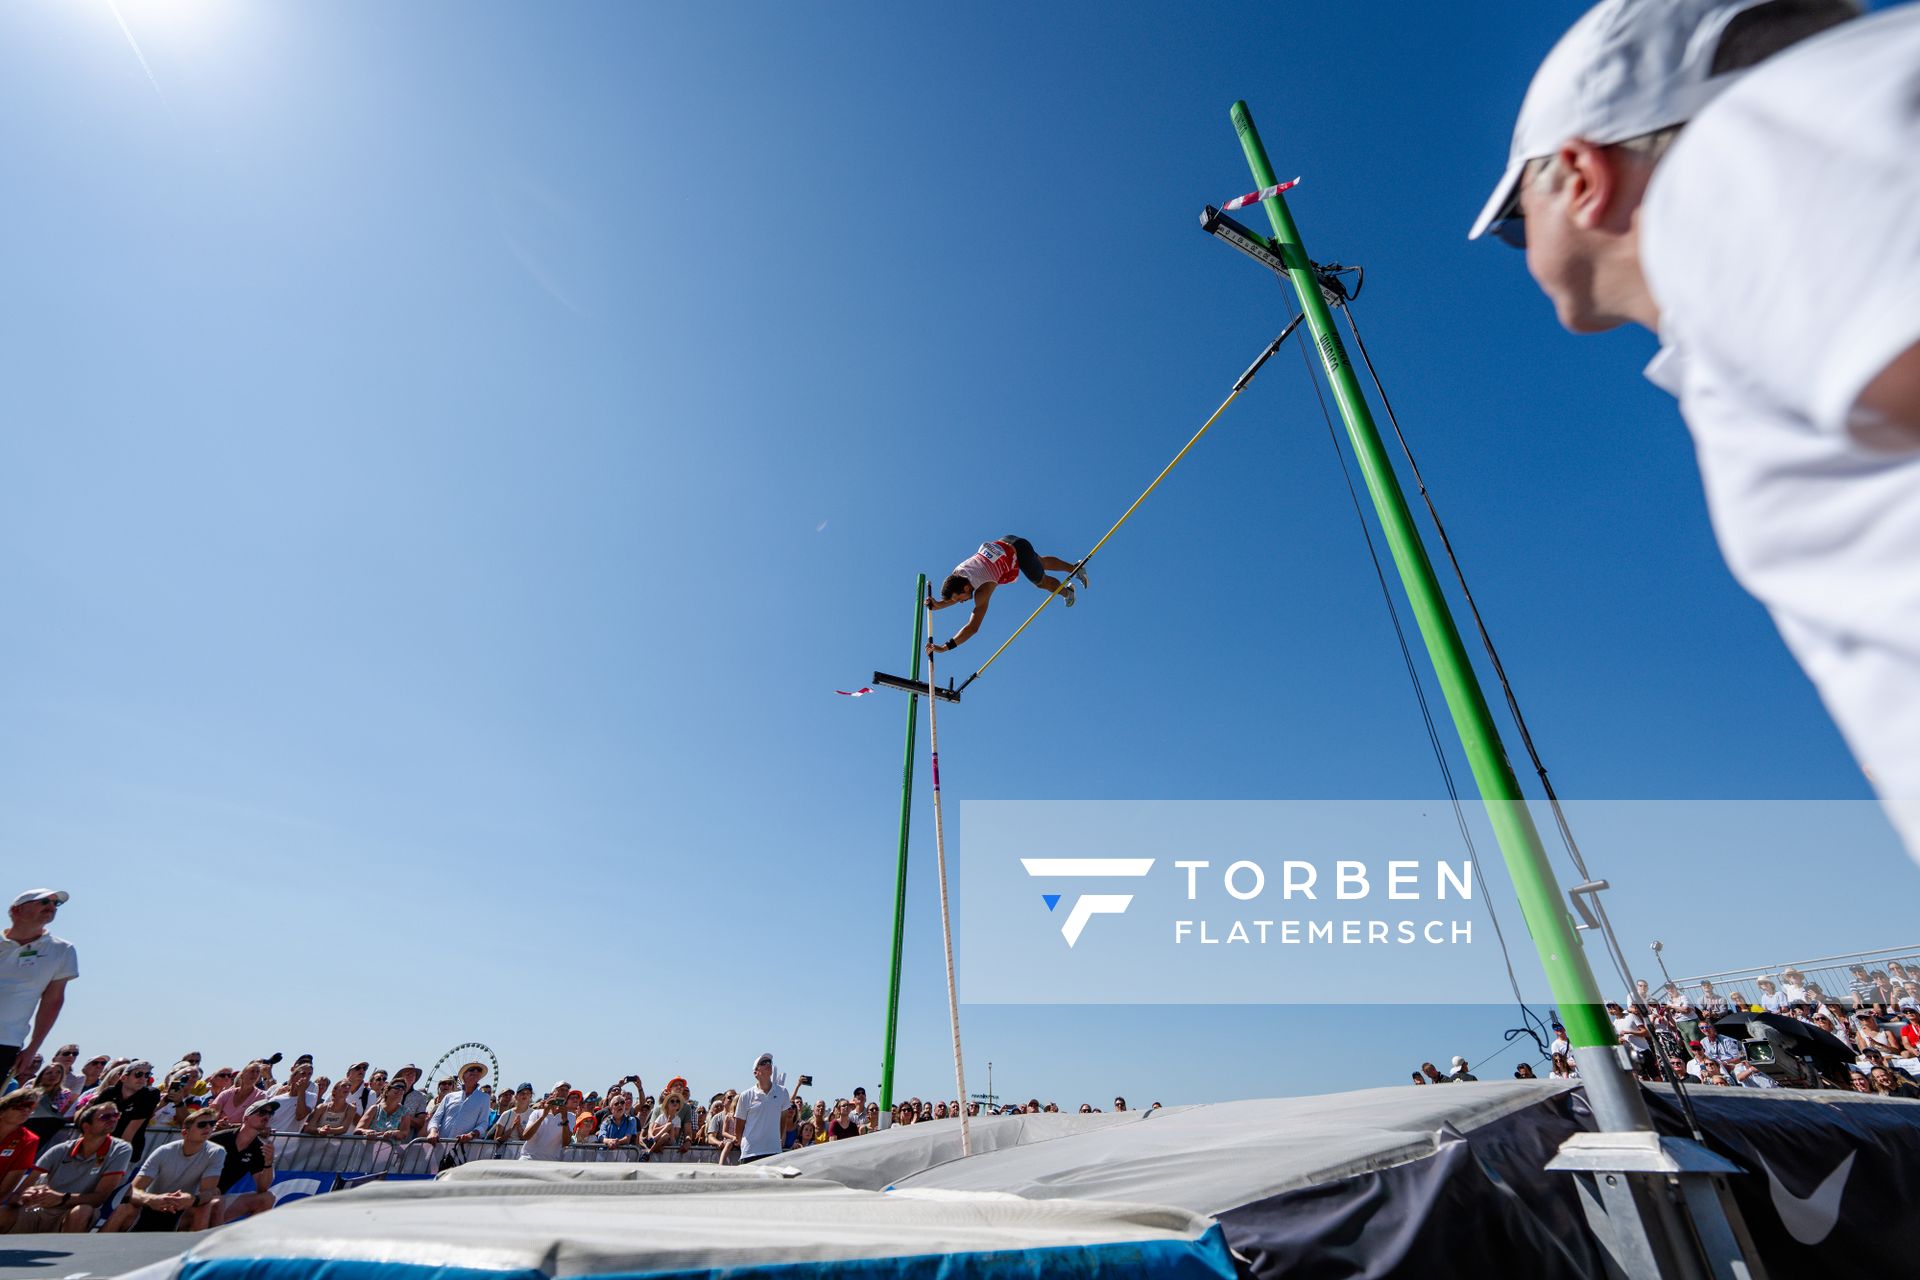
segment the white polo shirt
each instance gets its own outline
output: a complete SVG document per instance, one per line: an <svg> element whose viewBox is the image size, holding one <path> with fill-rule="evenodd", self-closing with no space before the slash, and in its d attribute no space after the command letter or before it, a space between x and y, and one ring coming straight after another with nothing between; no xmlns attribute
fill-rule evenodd
<svg viewBox="0 0 1920 1280"><path fill-rule="evenodd" d="M44 989L53 981L70 980L78 976L77 953L72 944L49 933L27 943L16 943L0 935L0 1045L23 1047L31 1034L32 1024Z"/></svg>
<svg viewBox="0 0 1920 1280"><path fill-rule="evenodd" d="M1920 451L1893 453L1863 447L1849 433L1859 395L1893 358L1920 340L1920 5L1907 4L1847 23L1771 58L1740 79L1690 123L1655 171L1640 213L1641 263L1661 315L1661 351L1646 373L1678 398L1695 443L1715 532L1732 572L1768 609L1870 778L1912 855L1920 860Z"/></svg>

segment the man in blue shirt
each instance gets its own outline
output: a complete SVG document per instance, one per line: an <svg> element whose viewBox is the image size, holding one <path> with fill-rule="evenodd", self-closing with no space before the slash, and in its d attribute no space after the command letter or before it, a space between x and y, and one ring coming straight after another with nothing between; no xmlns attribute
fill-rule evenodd
<svg viewBox="0 0 1920 1280"><path fill-rule="evenodd" d="M485 1135L492 1099L478 1088L487 1068L479 1062L468 1062L460 1070L460 1088L445 1095L434 1108L428 1121L426 1137L429 1142L451 1140L463 1145L473 1139Z"/></svg>
<svg viewBox="0 0 1920 1280"><path fill-rule="evenodd" d="M1700 1029L1700 1046L1707 1059L1721 1064L1725 1067L1746 1058L1745 1048L1742 1042L1721 1034L1712 1022L1704 1022Z"/></svg>
<svg viewBox="0 0 1920 1280"><path fill-rule="evenodd" d="M630 1096L623 1089L612 1094L609 1113L598 1130L603 1147L611 1149L634 1146L638 1135L638 1121L632 1113Z"/></svg>

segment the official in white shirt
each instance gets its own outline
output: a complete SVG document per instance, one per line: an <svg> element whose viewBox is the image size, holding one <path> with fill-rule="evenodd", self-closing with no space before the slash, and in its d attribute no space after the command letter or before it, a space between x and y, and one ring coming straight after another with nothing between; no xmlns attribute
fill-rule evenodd
<svg viewBox="0 0 1920 1280"><path fill-rule="evenodd" d="M1541 64L1520 110L1506 171L1472 231L1526 247L1528 267L1569 330L1592 333L1635 322L1658 334L1662 349L1646 374L1675 395L1694 438L1716 535L1733 574L1767 607L1855 753L1912 855L1920 860L1920 5L1907 3L1862 18L1850 0L1606 0L1581 18Z"/></svg>

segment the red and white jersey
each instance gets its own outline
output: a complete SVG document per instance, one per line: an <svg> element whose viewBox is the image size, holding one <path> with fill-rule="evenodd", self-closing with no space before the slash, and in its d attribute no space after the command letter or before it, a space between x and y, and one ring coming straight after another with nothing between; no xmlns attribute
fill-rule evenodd
<svg viewBox="0 0 1920 1280"><path fill-rule="evenodd" d="M955 567L952 574L966 578L976 589L986 584L1003 585L1012 582L1020 575L1016 552L1010 542L994 540L982 544L976 553Z"/></svg>

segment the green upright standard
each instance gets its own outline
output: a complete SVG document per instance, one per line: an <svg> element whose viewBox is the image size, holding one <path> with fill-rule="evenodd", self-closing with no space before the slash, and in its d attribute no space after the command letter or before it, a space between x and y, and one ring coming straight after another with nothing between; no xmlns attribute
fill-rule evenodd
<svg viewBox="0 0 1920 1280"><path fill-rule="evenodd" d="M1618 1039L1601 1003L1601 994L1475 674L1419 534L1284 197L1276 194L1263 202L1274 233L1273 250L1280 256L1304 313L1399 574L1411 604L1569 1036L1575 1050L1605 1047L1605 1052L1579 1054L1582 1076L1603 1129L1650 1129L1650 1118L1634 1083L1611 1055ZM1258 188L1275 186L1275 175L1244 100L1231 107L1232 119Z"/></svg>
<svg viewBox="0 0 1920 1280"><path fill-rule="evenodd" d="M895 1059L907 886L911 803L914 768L918 692L910 695L906 730L890 977L879 1103L883 1116L891 1113ZM914 633L910 678L917 684L920 677L923 648L928 580L923 573L917 579L914 603Z"/></svg>

